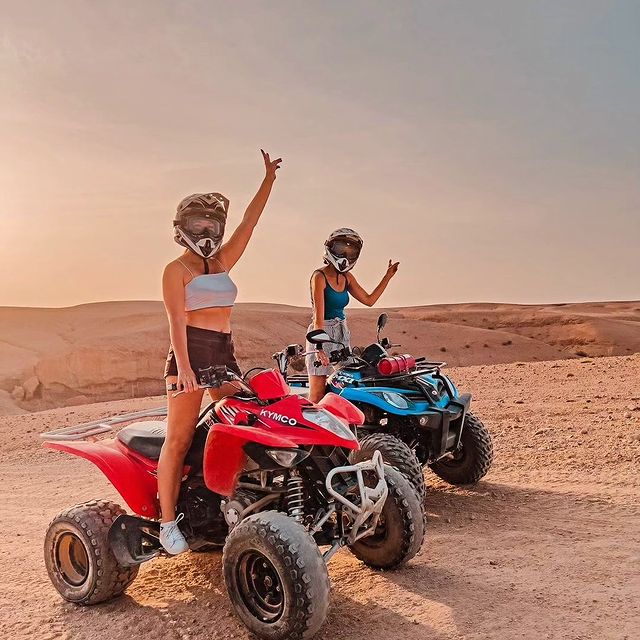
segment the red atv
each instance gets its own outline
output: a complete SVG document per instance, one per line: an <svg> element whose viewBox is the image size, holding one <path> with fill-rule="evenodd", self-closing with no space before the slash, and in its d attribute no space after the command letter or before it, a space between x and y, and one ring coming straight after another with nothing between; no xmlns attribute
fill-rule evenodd
<svg viewBox="0 0 640 640"><path fill-rule="evenodd" d="M370 460L350 465L348 454L359 447L354 431L364 415L350 402L330 393L317 406L291 392L279 371L254 369L242 378L220 366L199 371L201 387L214 387L232 383L238 392L208 406L200 416L191 448L187 455L177 511L185 515L179 526L193 551L223 544L224 581L237 615L256 635L271 639L308 638L322 626L328 606L329 584L326 562L344 545L368 566L384 569L397 568L418 553L423 540L424 523L421 503L408 481L394 468L384 466L379 451ZM126 514L118 505L101 499L77 505L59 514L49 525L44 546L46 567L54 585L64 599L84 605L102 602L122 593L136 577L139 564L160 554L156 468L167 425L162 421L136 422L120 430L113 439L95 441L94 436L112 429L106 420L45 433L45 446L87 458L103 471L136 516ZM166 409L111 418L111 424L149 415L162 415Z"/></svg>

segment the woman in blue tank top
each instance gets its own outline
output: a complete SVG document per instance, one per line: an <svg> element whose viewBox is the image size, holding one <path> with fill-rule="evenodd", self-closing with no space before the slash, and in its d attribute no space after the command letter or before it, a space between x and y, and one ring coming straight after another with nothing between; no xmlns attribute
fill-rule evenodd
<svg viewBox="0 0 640 640"><path fill-rule="evenodd" d="M390 261L384 277L371 293L367 293L357 281L351 270L358 259L363 243L358 233L348 228L342 228L333 232L325 242L324 267L313 272L311 279L311 293L313 309L312 321L307 330L324 329L331 338L348 346L350 345L350 334L346 321L345 307L349 304L350 295L363 304L370 307L376 303L397 271L399 263ZM320 350L307 342L306 351L313 351L317 349L317 353L308 355L306 360L310 387L309 399L313 402L318 402L325 394L327 376L332 372L333 368L329 362L329 352L338 347L334 344L325 344ZM320 366L313 365L316 360L320 361Z"/></svg>

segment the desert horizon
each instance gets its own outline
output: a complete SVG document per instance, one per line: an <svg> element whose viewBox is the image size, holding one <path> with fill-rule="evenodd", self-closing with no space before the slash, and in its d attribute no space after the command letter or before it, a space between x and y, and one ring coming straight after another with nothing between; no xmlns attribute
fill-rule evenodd
<svg viewBox="0 0 640 640"><path fill-rule="evenodd" d="M167 320L161 301L113 301L58 308L0 307L0 330L4 333L0 345L0 412L8 413L163 393L162 370L169 344ZM442 304L406 307L352 308L350 318L354 345L364 346L375 339L375 322L379 313L386 311L390 319L385 332L403 345L393 351L445 360L452 366L463 366L522 361L539 361L592 356L623 355L640 352L640 301L609 301L534 305L487 303ZM291 343L303 343L310 316L309 308L265 303L238 303L233 313L233 334L241 367L270 366L272 353Z"/></svg>
<svg viewBox="0 0 640 640"><path fill-rule="evenodd" d="M473 299L466 301L449 301L445 300L437 302L413 304L409 305L376 305L380 310L391 309L466 305L480 306L485 305L493 305L526 307L543 306L549 307L554 306L560 307L570 305L625 304L640 303L640 300L628 299L603 298L601 299L549 300L537 301L478 300ZM91 305L129 303L163 303L160 298L122 298L120 299L110 299L88 300L71 304L44 306L38 305L0 305L0 309L42 309L46 310L69 309ZM310 307L300 304L281 302L270 302L262 300L240 300L237 305L264 305L290 307L301 309L310 309ZM356 302L353 308L360 309L365 309Z"/></svg>

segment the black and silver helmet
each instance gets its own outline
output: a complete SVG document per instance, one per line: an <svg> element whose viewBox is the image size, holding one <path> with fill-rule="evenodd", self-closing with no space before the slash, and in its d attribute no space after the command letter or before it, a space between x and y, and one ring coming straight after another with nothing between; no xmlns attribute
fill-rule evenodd
<svg viewBox="0 0 640 640"><path fill-rule="evenodd" d="M216 253L222 243L229 204L229 200L218 193L209 193L205 194L194 194L185 198L179 203L174 221L174 238L177 243L189 249L197 255L205 259L210 257Z"/></svg>
<svg viewBox="0 0 640 640"><path fill-rule="evenodd" d="M331 233L325 243L325 249L324 258L325 262L333 265L339 273L345 273L352 269L358 258L363 245L362 239L357 232L349 228L340 228Z"/></svg>

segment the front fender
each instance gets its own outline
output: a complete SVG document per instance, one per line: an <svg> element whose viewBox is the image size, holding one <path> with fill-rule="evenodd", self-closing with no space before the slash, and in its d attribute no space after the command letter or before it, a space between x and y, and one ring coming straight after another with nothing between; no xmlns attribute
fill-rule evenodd
<svg viewBox="0 0 640 640"><path fill-rule="evenodd" d="M266 447L283 448L297 448L297 443L287 438L263 430L241 425L231 425L215 423L211 426L206 440L203 463L203 469L205 484L209 490L224 496L231 496L235 491L239 477L246 463L246 455L243 447L249 442L255 442Z"/></svg>
<svg viewBox="0 0 640 640"><path fill-rule="evenodd" d="M342 395L338 395L330 391L318 402L318 406L322 407L345 422L347 426L353 425L360 426L364 423L364 414L355 405L348 401L346 397Z"/></svg>
<svg viewBox="0 0 640 640"><path fill-rule="evenodd" d="M66 452L88 460L98 467L112 484L132 511L137 514L149 518L159 518L159 507L157 499L157 481L155 476L156 464L149 460L132 455L117 440L111 439L97 442L79 441L53 442L45 442L42 446L53 449Z"/></svg>

